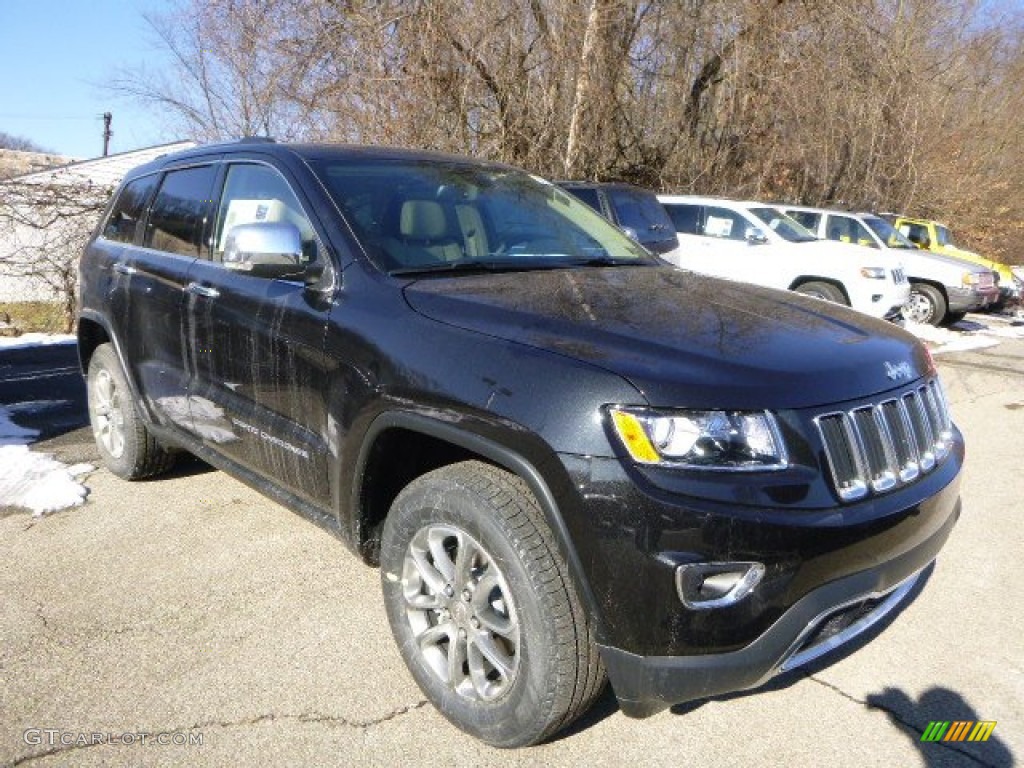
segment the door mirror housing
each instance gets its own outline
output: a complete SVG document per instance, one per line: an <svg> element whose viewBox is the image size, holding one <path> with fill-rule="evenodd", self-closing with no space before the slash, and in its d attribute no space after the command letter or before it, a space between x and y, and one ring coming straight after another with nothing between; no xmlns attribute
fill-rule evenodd
<svg viewBox="0 0 1024 768"><path fill-rule="evenodd" d="M288 222L255 222L235 226L228 231L222 260L225 268L259 277L305 279L306 265L304 261L301 234L296 226Z"/></svg>
<svg viewBox="0 0 1024 768"><path fill-rule="evenodd" d="M761 245L769 242L767 235L758 227L747 227L745 234L745 238L749 245Z"/></svg>

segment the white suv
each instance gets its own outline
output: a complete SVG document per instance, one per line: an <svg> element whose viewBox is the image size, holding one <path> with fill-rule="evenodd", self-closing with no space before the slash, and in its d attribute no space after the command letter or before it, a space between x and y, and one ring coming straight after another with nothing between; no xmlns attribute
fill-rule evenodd
<svg viewBox="0 0 1024 768"><path fill-rule="evenodd" d="M801 206L780 205L776 206L818 236L831 241L869 247L896 255L903 263L911 288L911 295L903 314L908 321L936 325L954 323L962 319L966 313L992 305L999 300L999 287L991 270L974 263L917 248L887 221L875 215Z"/></svg>
<svg viewBox="0 0 1024 768"><path fill-rule="evenodd" d="M846 305L875 317L893 319L898 317L911 292L900 261L888 254L866 248L858 248L822 241L777 209L763 203L691 196L659 195L659 199L673 220L680 246L676 255L669 254L667 260L682 268L769 287L791 290Z"/></svg>

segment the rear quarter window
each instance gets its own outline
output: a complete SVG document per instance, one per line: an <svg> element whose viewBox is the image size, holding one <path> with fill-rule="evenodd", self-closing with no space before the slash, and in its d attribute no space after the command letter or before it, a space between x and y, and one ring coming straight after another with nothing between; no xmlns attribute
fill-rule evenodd
<svg viewBox="0 0 1024 768"><path fill-rule="evenodd" d="M102 229L102 236L109 240L126 243L134 243L138 226L142 219L148 202L159 178L156 174L132 180L122 188Z"/></svg>

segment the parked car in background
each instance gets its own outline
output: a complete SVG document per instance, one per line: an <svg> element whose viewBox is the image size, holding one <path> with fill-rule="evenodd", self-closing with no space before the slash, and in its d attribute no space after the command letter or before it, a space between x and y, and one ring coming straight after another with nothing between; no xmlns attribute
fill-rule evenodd
<svg viewBox="0 0 1024 768"><path fill-rule="evenodd" d="M897 215L893 217L893 224L897 230L918 247L925 250L978 264L992 270L997 274L1000 297L998 305L1003 306L1020 303L1024 294L1024 283L1014 272L1009 265L987 258L975 252L957 246L948 227L938 221Z"/></svg>
<svg viewBox="0 0 1024 768"><path fill-rule="evenodd" d="M936 325L955 322L963 318L966 312L984 309L998 301L999 291L993 273L982 266L918 249L885 219L876 215L802 206L781 205L780 208L820 238L843 243L850 243L899 254L910 283L910 298L903 312L905 318L914 322Z"/></svg>
<svg viewBox="0 0 1024 768"><path fill-rule="evenodd" d="M652 191L626 183L610 182L560 181L558 185L617 225L652 252L664 256L672 253L678 245L672 223Z"/></svg>
<svg viewBox="0 0 1024 768"><path fill-rule="evenodd" d="M911 293L900 261L890 255L865 248L854 250L822 241L779 210L763 203L694 196L662 195L658 197L674 224L680 247L678 254L668 260L682 268L770 287L790 290L849 306L872 316L890 319L898 318Z"/></svg>

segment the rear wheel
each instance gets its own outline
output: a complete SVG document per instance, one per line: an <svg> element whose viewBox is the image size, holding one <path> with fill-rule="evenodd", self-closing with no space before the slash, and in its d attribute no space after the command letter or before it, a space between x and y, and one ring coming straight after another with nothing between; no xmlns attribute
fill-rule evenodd
<svg viewBox="0 0 1024 768"><path fill-rule="evenodd" d="M96 348L90 360L87 377L88 410L95 440L104 464L115 474L128 480L139 479L167 471L174 463L174 454L164 448L150 435L135 405L131 391L116 354L111 344L105 343Z"/></svg>
<svg viewBox="0 0 1024 768"><path fill-rule="evenodd" d="M844 305L849 305L841 290L832 284L820 281L810 281L800 285L795 289L798 293L831 302Z"/></svg>
<svg viewBox="0 0 1024 768"><path fill-rule="evenodd" d="M397 497L384 524L380 558L384 599L393 634L409 669L421 689L442 714L460 729L496 747L519 747L537 743L571 722L588 708L603 686L604 672L584 610L538 505L523 482L509 473L479 462L466 462L436 470L413 481Z"/></svg>
<svg viewBox="0 0 1024 768"><path fill-rule="evenodd" d="M908 321L936 326L941 324L946 315L947 304L945 298L938 289L930 285L922 283L912 283L910 296L903 310L903 317Z"/></svg>

